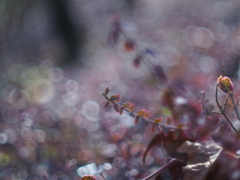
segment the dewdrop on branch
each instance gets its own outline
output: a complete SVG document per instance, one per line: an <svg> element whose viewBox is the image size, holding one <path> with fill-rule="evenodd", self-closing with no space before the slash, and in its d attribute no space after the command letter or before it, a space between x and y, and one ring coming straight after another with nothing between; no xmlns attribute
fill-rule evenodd
<svg viewBox="0 0 240 180"><path fill-rule="evenodd" d="M217 81L218 86L223 92L227 93L231 92L234 88L233 84L230 78L226 77L223 77L220 75Z"/></svg>

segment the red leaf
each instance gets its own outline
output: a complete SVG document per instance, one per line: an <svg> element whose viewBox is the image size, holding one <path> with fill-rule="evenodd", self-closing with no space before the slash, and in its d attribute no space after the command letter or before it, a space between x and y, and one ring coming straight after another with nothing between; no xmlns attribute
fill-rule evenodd
<svg viewBox="0 0 240 180"><path fill-rule="evenodd" d="M119 106L116 104L114 104L114 108L116 112L119 112Z"/></svg>
<svg viewBox="0 0 240 180"><path fill-rule="evenodd" d="M106 109L109 105L109 100L107 103L106 101L105 107Z"/></svg>
<svg viewBox="0 0 240 180"><path fill-rule="evenodd" d="M135 68L138 68L140 65L142 57L141 55L137 55L134 59L133 61Z"/></svg>
<svg viewBox="0 0 240 180"><path fill-rule="evenodd" d="M157 65L153 67L154 73L158 79L162 81L166 81L166 76L164 72L162 67L159 65Z"/></svg>
<svg viewBox="0 0 240 180"><path fill-rule="evenodd" d="M110 92L110 88L108 86L105 90L105 95L106 95Z"/></svg>
<svg viewBox="0 0 240 180"><path fill-rule="evenodd" d="M127 40L124 42L124 46L125 50L129 52L134 50L136 45L135 44L132 40Z"/></svg>

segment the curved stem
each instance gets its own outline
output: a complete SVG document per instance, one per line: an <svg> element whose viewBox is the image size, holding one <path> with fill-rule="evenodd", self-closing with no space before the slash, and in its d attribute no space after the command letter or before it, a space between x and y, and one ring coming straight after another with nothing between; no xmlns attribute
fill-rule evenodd
<svg viewBox="0 0 240 180"><path fill-rule="evenodd" d="M215 98L218 108L219 108L221 113L225 118L229 124L236 133L238 136L239 134L239 133L235 127L233 125L227 116L225 112L225 110L226 100L224 104L224 109L223 109L218 100L218 85L217 83L216 88Z"/></svg>

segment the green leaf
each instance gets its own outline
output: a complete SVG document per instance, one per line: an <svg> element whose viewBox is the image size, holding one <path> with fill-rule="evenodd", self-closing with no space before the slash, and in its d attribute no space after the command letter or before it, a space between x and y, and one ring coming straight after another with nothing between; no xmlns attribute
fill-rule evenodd
<svg viewBox="0 0 240 180"><path fill-rule="evenodd" d="M147 110L143 109L139 111L138 110L137 116L144 116L146 111Z"/></svg>
<svg viewBox="0 0 240 180"><path fill-rule="evenodd" d="M110 97L110 100L116 102L120 101L120 95L118 94L116 95L114 95Z"/></svg>
<svg viewBox="0 0 240 180"><path fill-rule="evenodd" d="M160 123L162 120L162 118L158 118L153 121L156 123Z"/></svg>
<svg viewBox="0 0 240 180"><path fill-rule="evenodd" d="M130 111L132 112L134 109L135 106L132 102L132 104L129 108Z"/></svg>
<svg viewBox="0 0 240 180"><path fill-rule="evenodd" d="M130 102L126 102L121 106L124 108L128 108L132 106L132 103Z"/></svg>
<svg viewBox="0 0 240 180"><path fill-rule="evenodd" d="M185 125L186 124L178 124L177 127L178 129L182 129Z"/></svg>

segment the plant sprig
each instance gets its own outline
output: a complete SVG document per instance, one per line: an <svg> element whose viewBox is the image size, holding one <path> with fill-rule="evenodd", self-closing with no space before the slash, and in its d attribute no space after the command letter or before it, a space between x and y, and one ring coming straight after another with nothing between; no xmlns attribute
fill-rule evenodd
<svg viewBox="0 0 240 180"><path fill-rule="evenodd" d="M137 112L133 112L134 108L134 104L130 102L127 102L122 105L121 105L117 102L120 101L120 95L115 95L108 97L108 93L110 92L110 88L108 86L103 94L102 92L102 94L105 98L107 101L105 105L105 107L108 107L111 102L114 106L115 111L119 113L121 115L123 112L123 110L127 112L128 112L131 117L135 118L135 124L137 124L140 119L144 120L144 121L153 125L154 126L158 126L169 129L175 130L186 129L185 124L180 124L176 126L170 125L169 126L169 122L166 124L161 122L162 120L162 118L157 118L154 120L149 118L149 111L148 111L144 109ZM154 129L153 127L152 129Z"/></svg>

